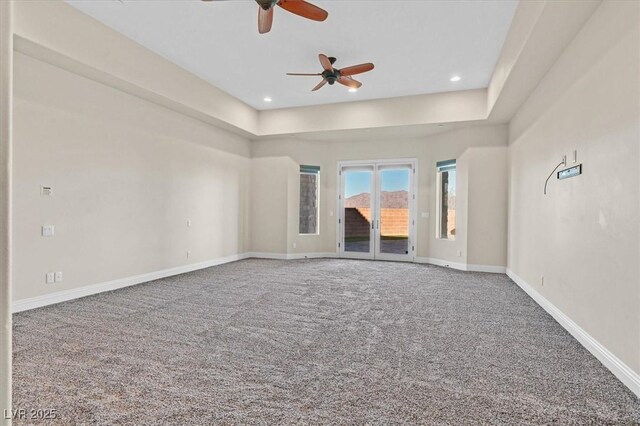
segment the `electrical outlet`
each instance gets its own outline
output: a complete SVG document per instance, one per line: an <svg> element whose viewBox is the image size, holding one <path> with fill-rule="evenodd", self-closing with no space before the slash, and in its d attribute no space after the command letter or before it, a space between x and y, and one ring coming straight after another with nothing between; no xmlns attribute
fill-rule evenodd
<svg viewBox="0 0 640 426"><path fill-rule="evenodd" d="M567 156L565 155L563 155L561 161L564 166L568 165L567 164Z"/></svg>
<svg viewBox="0 0 640 426"><path fill-rule="evenodd" d="M191 251L189 250L187 250L186 254L187 258L190 258L191 254Z"/></svg>
<svg viewBox="0 0 640 426"><path fill-rule="evenodd" d="M457 257L461 257L462 255L461 250L457 250Z"/></svg>
<svg viewBox="0 0 640 426"><path fill-rule="evenodd" d="M56 272L55 273L55 282L62 282L63 280L63 273L60 271Z"/></svg>
<svg viewBox="0 0 640 426"><path fill-rule="evenodd" d="M46 283L49 284L53 284L55 281L55 273L53 272L48 272L50 273L46 273Z"/></svg>
<svg viewBox="0 0 640 426"><path fill-rule="evenodd" d="M41 235L44 237L50 237L54 235L54 226L52 225L43 225L41 229Z"/></svg>
<svg viewBox="0 0 640 426"><path fill-rule="evenodd" d="M187 227L191 227L192 223L191 220L187 220Z"/></svg>
<svg viewBox="0 0 640 426"><path fill-rule="evenodd" d="M294 242L292 245L294 249L297 248L297 244Z"/></svg>

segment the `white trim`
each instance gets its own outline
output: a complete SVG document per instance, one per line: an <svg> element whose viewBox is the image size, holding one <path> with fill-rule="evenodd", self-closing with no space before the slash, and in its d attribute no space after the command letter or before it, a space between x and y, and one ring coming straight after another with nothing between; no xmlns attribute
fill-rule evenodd
<svg viewBox="0 0 640 426"><path fill-rule="evenodd" d="M584 330L559 309L512 271L507 268L507 275L540 306L544 309L564 328L577 340L637 396L640 397L640 376Z"/></svg>
<svg viewBox="0 0 640 426"><path fill-rule="evenodd" d="M258 258L267 259L282 260L286 260L287 258L287 254L285 253L279 253L257 252L250 252L245 254L246 258Z"/></svg>
<svg viewBox="0 0 640 426"><path fill-rule="evenodd" d="M466 264L467 271L482 272L493 273L506 274L506 270L507 270L505 266L488 265L484 265Z"/></svg>
<svg viewBox="0 0 640 426"><path fill-rule="evenodd" d="M452 262L440 259L423 257L416 257L415 260L416 263L423 263L452 268L457 270L466 271L480 272L495 273L506 274L506 267L502 266L490 265L483 265L467 264L456 262Z"/></svg>
<svg viewBox="0 0 640 426"><path fill-rule="evenodd" d="M247 258L247 254L239 254L202 262L138 275L110 281L57 292L20 300L16 301L12 303L12 312L14 313L33 309L101 293L135 285L159 279L189 272L239 260Z"/></svg>
<svg viewBox="0 0 640 426"><path fill-rule="evenodd" d="M316 258L336 258L338 253L323 252L318 252L316 253L290 253L285 257L289 260L304 259L309 258L309 259Z"/></svg>
<svg viewBox="0 0 640 426"><path fill-rule="evenodd" d="M452 262L444 260L434 258L420 257L416 257L415 260L416 263L423 263L446 267L454 269L463 271L467 271L467 265L463 263Z"/></svg>
<svg viewBox="0 0 640 426"><path fill-rule="evenodd" d="M338 209L336 220L336 233L338 248L338 257L371 260L381 260L413 262L418 249L417 238L418 167L418 158L401 158L399 159L355 160L341 160L337 162L337 180L336 205ZM380 171L386 168L395 166L408 167L410 175L409 202L409 246L413 248L405 255L400 255L380 252L380 205L381 184ZM370 251L365 253L349 252L345 251L344 232L345 221L344 212L344 203L345 199L344 188L344 169L360 171L371 171L371 203L370 208L372 221L378 223L378 227L372 227L370 231Z"/></svg>
<svg viewBox="0 0 640 426"><path fill-rule="evenodd" d="M374 159L352 160L338 160L339 165L346 166L350 167L353 166L363 165L364 162L368 164L373 163L377 163L385 165L389 164L393 165L398 164L403 164L407 162L416 161L416 157L406 157L402 158L382 159ZM367 170L373 170L371 167Z"/></svg>
<svg viewBox="0 0 640 426"><path fill-rule="evenodd" d="M325 252L297 253L278 253L256 252L250 252L243 255L245 259L246 258L272 259L277 260L292 260L310 258L334 258L338 257L337 253Z"/></svg>

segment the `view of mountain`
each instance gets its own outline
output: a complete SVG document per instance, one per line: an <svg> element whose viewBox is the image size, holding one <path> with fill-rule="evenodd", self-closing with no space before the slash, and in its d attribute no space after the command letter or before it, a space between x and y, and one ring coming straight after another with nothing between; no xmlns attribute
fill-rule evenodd
<svg viewBox="0 0 640 426"><path fill-rule="evenodd" d="M398 191L390 191L392 192L384 191L382 193L382 208L406 208L408 205L408 192L403 190ZM345 208L353 208L357 207L362 208L368 208L370 205L370 193L361 193L345 199ZM455 196L449 196L449 208L455 209Z"/></svg>
<svg viewBox="0 0 640 426"><path fill-rule="evenodd" d="M406 208L408 205L408 192L403 190L398 191L383 191L381 197L382 208ZM370 193L361 193L345 199L345 207L348 208L358 207L363 208L368 208L370 205Z"/></svg>

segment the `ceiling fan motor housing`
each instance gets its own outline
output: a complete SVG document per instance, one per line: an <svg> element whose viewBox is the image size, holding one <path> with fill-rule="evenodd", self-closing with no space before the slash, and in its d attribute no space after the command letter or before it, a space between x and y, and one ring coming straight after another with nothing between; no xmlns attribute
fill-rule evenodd
<svg viewBox="0 0 640 426"><path fill-rule="evenodd" d="M256 1L261 8L266 11L270 9L279 2L276 0L256 0Z"/></svg>
<svg viewBox="0 0 640 426"><path fill-rule="evenodd" d="M326 70L322 73L322 77L327 80L327 82L331 85L332 85L338 80L340 76L340 72L337 68L332 71L334 72Z"/></svg>
<svg viewBox="0 0 640 426"><path fill-rule="evenodd" d="M333 68L333 72L326 70L322 73L323 78L326 79L329 84L332 85L339 79L340 75L340 70ZM336 57L328 57L329 62L333 65L336 61Z"/></svg>

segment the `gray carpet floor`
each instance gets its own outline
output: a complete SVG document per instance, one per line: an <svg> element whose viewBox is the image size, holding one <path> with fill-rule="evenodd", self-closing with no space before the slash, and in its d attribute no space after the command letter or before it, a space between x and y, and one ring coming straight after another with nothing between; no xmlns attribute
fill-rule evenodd
<svg viewBox="0 0 640 426"><path fill-rule="evenodd" d="M14 408L55 408L59 419L46 424L449 424L640 424L640 401L545 312L504 275L461 272L429 265L328 259L284 261L250 259L14 315Z"/></svg>

